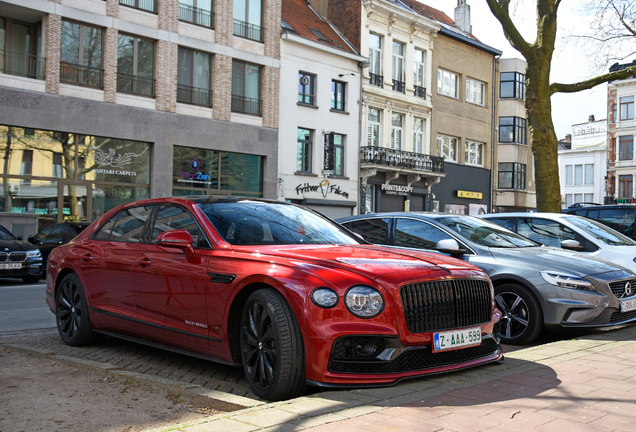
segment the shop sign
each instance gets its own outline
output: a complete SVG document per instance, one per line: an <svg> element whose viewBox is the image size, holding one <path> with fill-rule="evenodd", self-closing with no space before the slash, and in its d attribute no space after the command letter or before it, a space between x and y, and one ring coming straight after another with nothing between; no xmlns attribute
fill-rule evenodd
<svg viewBox="0 0 636 432"><path fill-rule="evenodd" d="M349 193L344 191L337 185L331 184L327 179L321 181L318 185L312 185L309 183L299 184L296 188L297 195L309 192L317 192L322 194L323 198L326 198L328 193L331 193L342 196L345 198L349 198Z"/></svg>
<svg viewBox="0 0 636 432"><path fill-rule="evenodd" d="M335 152L334 137L334 133L324 134L324 156L323 171L333 171L335 167Z"/></svg>
<svg viewBox="0 0 636 432"><path fill-rule="evenodd" d="M180 171L180 176L183 178L178 180L180 182L187 182L191 184L204 184L209 185L211 182L211 177L201 171L200 163L197 158L193 158L190 162L190 170L186 171L184 170Z"/></svg>
<svg viewBox="0 0 636 432"><path fill-rule="evenodd" d="M483 194L478 192L475 192L458 190L457 193L457 197L464 198L478 199L482 199Z"/></svg>
<svg viewBox="0 0 636 432"><path fill-rule="evenodd" d="M634 198L623 198L621 199L616 199L616 203L619 204L636 204L636 199Z"/></svg>
<svg viewBox="0 0 636 432"><path fill-rule="evenodd" d="M408 193L412 193L413 187L408 186L404 185L388 184L382 184L382 190L387 194L392 195L396 195L407 196Z"/></svg>
<svg viewBox="0 0 636 432"><path fill-rule="evenodd" d="M127 152L129 153L115 155L115 150L111 148L108 153L104 152L101 148L97 147L94 151L94 158L96 163L101 167L108 166L114 169L97 168L93 171L98 174L105 174L129 176L137 176L137 173L133 171L129 171L123 170L124 166L129 165L132 161L132 159L138 157L138 155L132 152Z"/></svg>

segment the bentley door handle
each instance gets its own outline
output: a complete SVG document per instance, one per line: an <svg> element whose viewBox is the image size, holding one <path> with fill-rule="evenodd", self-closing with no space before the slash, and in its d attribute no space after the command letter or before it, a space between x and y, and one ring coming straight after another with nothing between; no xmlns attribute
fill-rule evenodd
<svg viewBox="0 0 636 432"><path fill-rule="evenodd" d="M138 265L142 266L140 267L145 267L149 266L152 262L149 258L140 258L142 259L138 260Z"/></svg>

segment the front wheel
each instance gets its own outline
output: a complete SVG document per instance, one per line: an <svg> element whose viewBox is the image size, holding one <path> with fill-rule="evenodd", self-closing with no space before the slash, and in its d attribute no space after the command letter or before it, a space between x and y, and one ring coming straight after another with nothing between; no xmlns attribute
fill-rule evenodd
<svg viewBox="0 0 636 432"><path fill-rule="evenodd" d="M88 309L88 305L82 285L77 275L70 273L64 277L58 289L56 297L56 320L59 335L65 344L72 346L78 346L90 344L96 342L100 336L93 331Z"/></svg>
<svg viewBox="0 0 636 432"><path fill-rule="evenodd" d="M246 377L254 393L263 399L274 401L289 399L299 396L305 388L305 359L302 335L292 310L283 297L274 288L258 289L249 296L243 309L241 321L241 356Z"/></svg>
<svg viewBox="0 0 636 432"><path fill-rule="evenodd" d="M500 333L501 343L516 345L530 343L539 336L543 329L543 315L541 307L533 293L526 288L517 284L509 283L495 288L495 302L503 314L501 320Z"/></svg>

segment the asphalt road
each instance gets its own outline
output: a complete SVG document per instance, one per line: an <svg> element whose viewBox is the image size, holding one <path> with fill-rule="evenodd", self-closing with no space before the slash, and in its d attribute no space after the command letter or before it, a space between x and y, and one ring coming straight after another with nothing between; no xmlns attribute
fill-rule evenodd
<svg viewBox="0 0 636 432"><path fill-rule="evenodd" d="M18 279L0 279L0 335L18 334L22 334L26 332L35 332L43 330L55 329L55 319L45 302L45 284L43 279L38 284L24 284Z"/></svg>

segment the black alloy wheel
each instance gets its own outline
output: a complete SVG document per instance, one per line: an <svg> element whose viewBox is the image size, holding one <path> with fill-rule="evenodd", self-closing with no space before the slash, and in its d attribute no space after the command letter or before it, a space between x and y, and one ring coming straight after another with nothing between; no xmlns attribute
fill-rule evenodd
<svg viewBox="0 0 636 432"><path fill-rule="evenodd" d="M495 288L495 301L497 306L503 314L501 320L500 333L501 343L514 345L530 343L539 336L543 328L543 316L541 307L534 295L527 289L517 284L506 284Z"/></svg>
<svg viewBox="0 0 636 432"><path fill-rule="evenodd" d="M264 399L274 401L287 399L299 396L305 388L305 360L302 336L293 312L283 297L275 289L260 289L250 295L244 307L241 322L241 352L244 369L247 379L254 393Z"/></svg>
<svg viewBox="0 0 636 432"><path fill-rule="evenodd" d="M56 299L56 319L58 331L61 338L67 345L78 346L89 344L97 341L99 335L93 331L88 310L88 306L83 288L79 279L75 274L72 273L65 276L58 288Z"/></svg>

